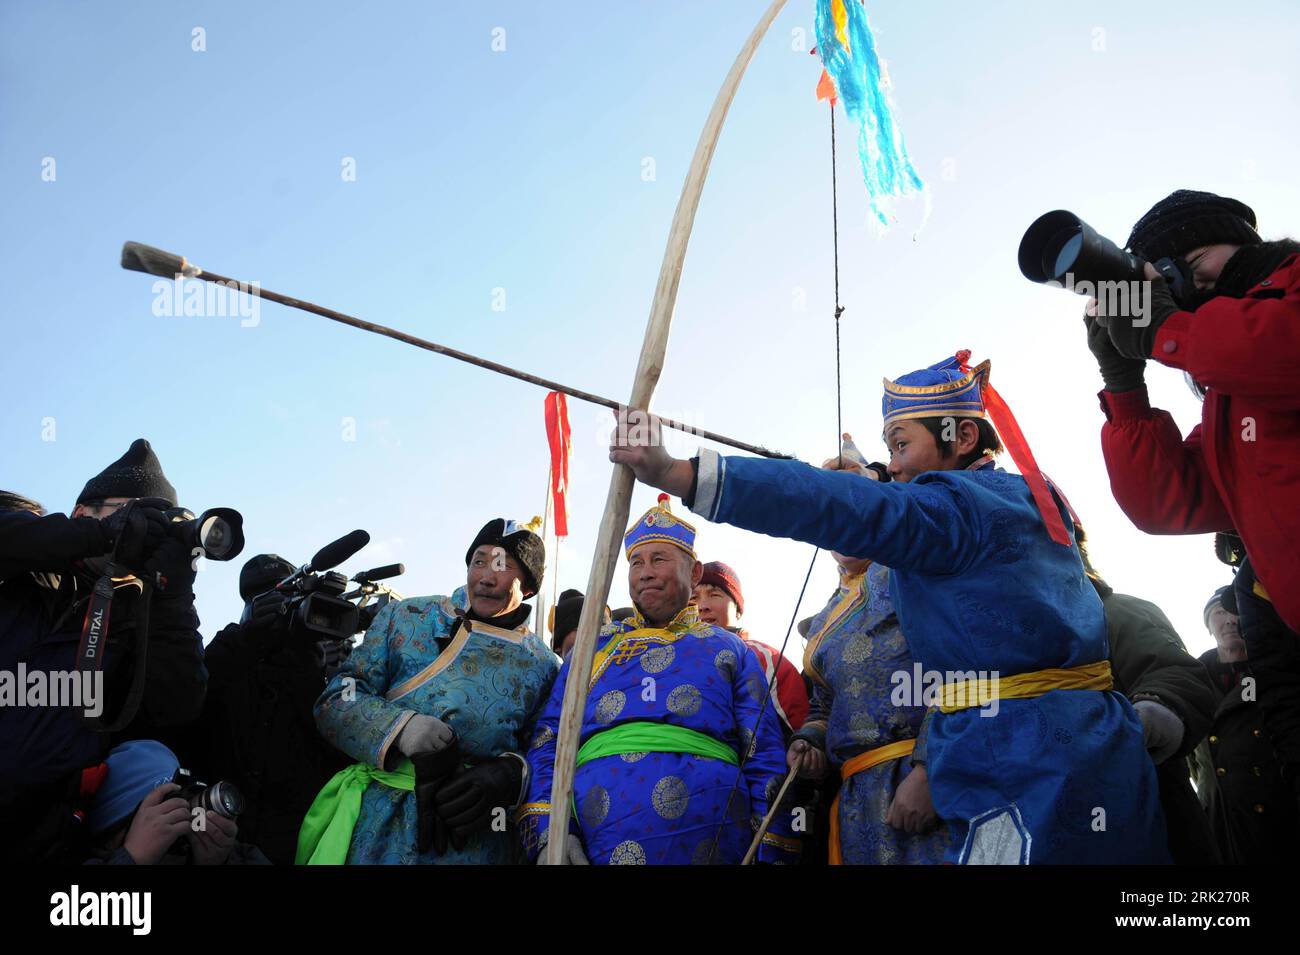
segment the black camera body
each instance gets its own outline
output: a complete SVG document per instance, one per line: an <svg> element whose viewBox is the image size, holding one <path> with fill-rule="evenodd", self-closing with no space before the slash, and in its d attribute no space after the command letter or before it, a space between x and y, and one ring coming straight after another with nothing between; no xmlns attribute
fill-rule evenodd
<svg viewBox="0 0 1300 955"><path fill-rule="evenodd" d="M192 813L196 808L208 812L213 812L226 818L234 820L244 811L246 804L243 794L233 783L222 781L210 785L197 781L189 770L178 768L171 781L182 788L176 796L186 801Z"/></svg>

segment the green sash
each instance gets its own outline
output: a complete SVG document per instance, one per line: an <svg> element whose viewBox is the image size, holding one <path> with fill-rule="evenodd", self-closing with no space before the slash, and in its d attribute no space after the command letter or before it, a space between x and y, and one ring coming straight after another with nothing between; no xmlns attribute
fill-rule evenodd
<svg viewBox="0 0 1300 955"><path fill-rule="evenodd" d="M411 760L404 758L391 773L363 763L356 763L337 773L320 791L304 819L299 836L295 865L345 864L356 824L359 817L363 793L372 781L405 791L414 791L415 777ZM578 768L596 758L638 752L669 752L686 753L739 765L739 757L732 747L709 735L682 726L649 722L630 722L595 734L580 747L576 761Z"/></svg>
<svg viewBox="0 0 1300 955"><path fill-rule="evenodd" d="M300 830L295 865L345 864L354 830L360 813L363 793L371 782L375 781L396 789L414 792L415 778L413 763L404 757L393 772L383 771L364 763L356 763L339 772L327 782L315 799L305 818Z"/></svg>
<svg viewBox="0 0 1300 955"><path fill-rule="evenodd" d="M586 763L598 758L629 753L656 752L683 753L720 760L739 766L738 754L728 745L709 735L678 725L643 721L622 724L594 734L580 747L576 757L575 771ZM574 817L578 818L576 795L570 798Z"/></svg>
<svg viewBox="0 0 1300 955"><path fill-rule="evenodd" d="M724 761L739 766L739 756L732 747L711 736L682 726L653 722L629 722L594 734L579 749L576 760L577 768L596 758L629 753L650 752L685 753Z"/></svg>

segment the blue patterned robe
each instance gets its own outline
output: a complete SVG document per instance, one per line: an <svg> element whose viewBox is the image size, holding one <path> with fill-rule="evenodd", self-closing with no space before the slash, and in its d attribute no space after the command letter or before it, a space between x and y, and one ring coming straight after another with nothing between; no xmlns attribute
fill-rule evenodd
<svg viewBox="0 0 1300 955"><path fill-rule="evenodd" d="M925 713L924 706L895 706L892 698L894 673L911 672L913 662L889 596L889 570L873 563L862 574L843 576L836 593L811 624L804 659L804 673L812 682L809 718L795 736L825 750L834 773L849 759L891 743L917 738ZM898 757L861 771L842 783L838 798L839 837L843 865L941 864L949 835L943 825L928 833L910 834L887 825L884 820L899 784L912 772L911 757Z"/></svg>
<svg viewBox="0 0 1300 955"><path fill-rule="evenodd" d="M710 520L871 558L891 568L891 596L914 659L928 671L961 674L983 671L1005 677L1051 668L1072 668L1108 660L1104 608L1083 572L1078 548L1051 541L1024 478L987 466L976 470L927 472L907 483L878 483L856 475L816 469L801 463L720 456L702 451L693 510ZM1144 747L1142 726L1129 701L1115 691L1059 689L1028 699L1001 699L995 716L981 707L936 714L929 723L926 758L933 804L953 835L945 857L951 862L1108 863L1168 863L1169 856L1154 767ZM1057 503L1067 527L1071 518Z"/></svg>
<svg viewBox="0 0 1300 955"><path fill-rule="evenodd" d="M443 650L436 640L449 636L460 613L469 606L463 586L449 597L427 596L389 603L375 618L362 644L353 651L342 669L332 678L315 707L317 725L326 740L355 759L383 769L399 733L415 713L437 717L452 726L459 737L461 752L468 762L480 762L510 751L520 751L558 670L559 660L525 625L510 631L469 620ZM366 789L347 859L348 864L500 864L520 861L516 833L489 831L472 836L463 850L449 849L444 855L418 853L416 795L373 782Z"/></svg>
<svg viewBox="0 0 1300 955"><path fill-rule="evenodd" d="M724 742L740 754L762 709L754 751L741 770L725 761L681 753L633 753L597 758L578 768L573 786L577 820L570 819L570 831L579 834L592 864L727 864L740 862L786 774L781 728L772 704L762 705L769 688L759 661L737 635L699 620L695 606L688 606L665 628L648 629L641 615L602 628L602 643L594 660L581 737L583 743L603 730L629 722L660 722L686 727ZM546 843L557 732L569 668L566 660L542 714L528 753L531 780L528 799L518 812L525 848L534 859ZM793 836L791 814L779 810L759 850L758 862L797 861L800 844Z"/></svg>

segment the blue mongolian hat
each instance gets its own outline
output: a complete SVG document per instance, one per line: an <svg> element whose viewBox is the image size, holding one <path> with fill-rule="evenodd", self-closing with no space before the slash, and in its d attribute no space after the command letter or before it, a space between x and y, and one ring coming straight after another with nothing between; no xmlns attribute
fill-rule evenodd
<svg viewBox="0 0 1300 955"><path fill-rule="evenodd" d="M649 510L633 525L629 528L624 537L625 554L629 557L634 549L644 544L655 542L667 543L679 548L696 559L694 547L696 529L692 525L672 514L669 505L670 496L665 493L659 495L657 505Z"/></svg>
<svg viewBox="0 0 1300 955"><path fill-rule="evenodd" d="M966 365L971 352L965 350L929 367L902 376L895 381L883 380L882 413L885 427L896 421L932 417L987 417L984 402L983 391L989 380L991 362L986 360L972 370Z"/></svg>
<svg viewBox="0 0 1300 955"><path fill-rule="evenodd" d="M1026 481L1051 539L1065 546L1072 545L1072 538L1066 528L1055 501L1012 412L990 381L991 363L987 360L972 369L969 365L970 350L960 350L952 357L929 367L903 376L895 381L885 379L882 406L885 430L892 423L905 420L936 417L976 417L989 419Z"/></svg>

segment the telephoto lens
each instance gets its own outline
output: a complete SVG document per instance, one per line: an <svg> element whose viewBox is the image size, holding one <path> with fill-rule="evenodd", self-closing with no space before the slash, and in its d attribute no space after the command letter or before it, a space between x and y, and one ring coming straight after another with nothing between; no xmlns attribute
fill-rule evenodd
<svg viewBox="0 0 1300 955"><path fill-rule="evenodd" d="M1078 216L1066 210L1056 210L1042 215L1026 230L1018 250L1018 262L1022 274L1031 281L1039 283L1056 282L1072 288L1081 283L1142 281L1144 277L1144 263L1142 259L1122 249L1114 242L1101 235Z"/></svg>
<svg viewBox="0 0 1300 955"><path fill-rule="evenodd" d="M207 560L228 561L239 555L243 548L242 516L235 510L228 508L216 508L207 510L197 517L185 507L174 507L165 512L173 527L173 532L191 549L200 549Z"/></svg>

